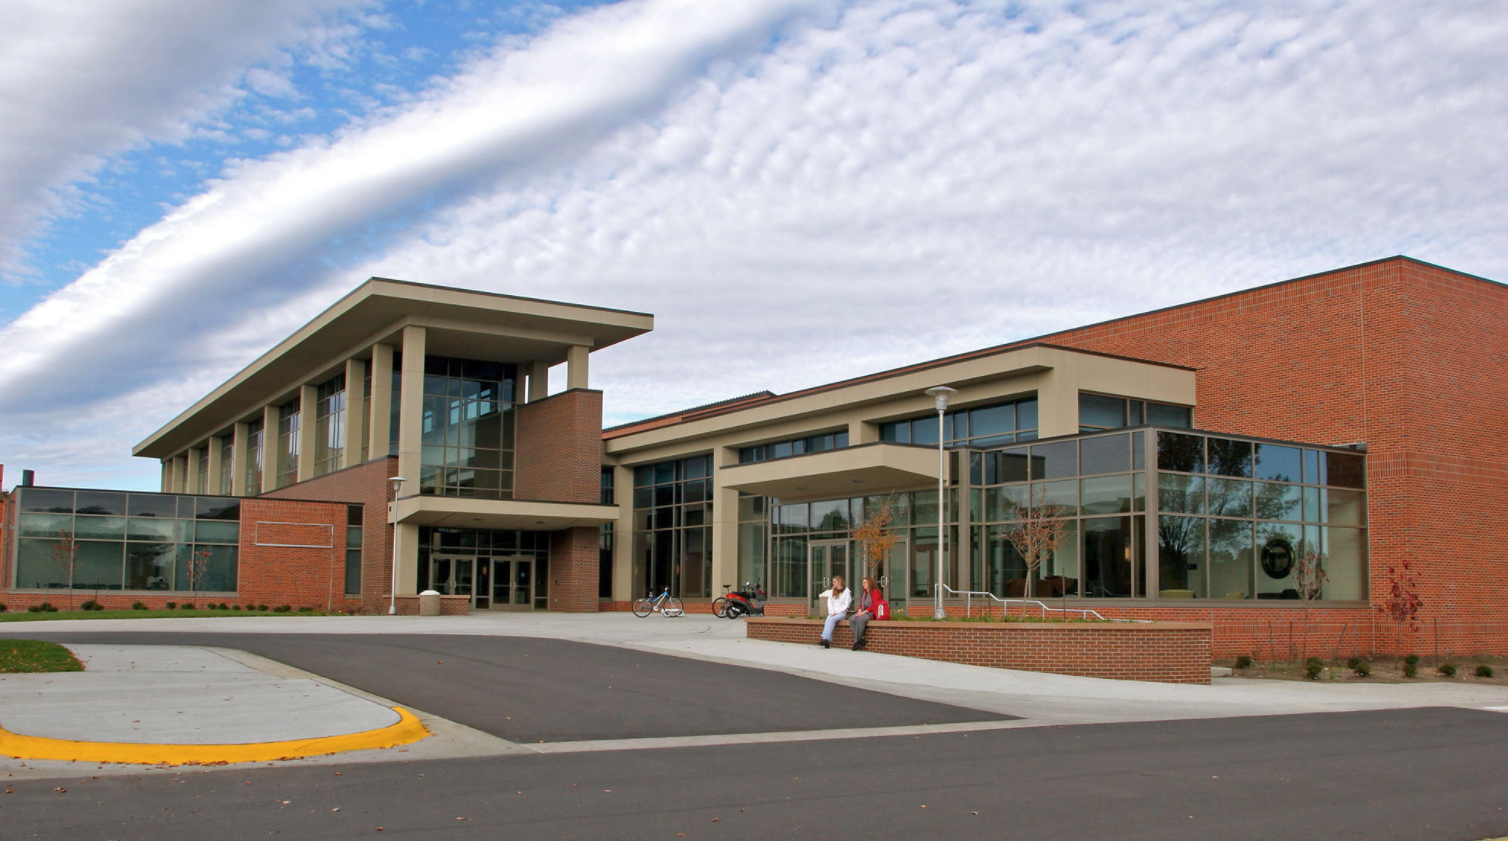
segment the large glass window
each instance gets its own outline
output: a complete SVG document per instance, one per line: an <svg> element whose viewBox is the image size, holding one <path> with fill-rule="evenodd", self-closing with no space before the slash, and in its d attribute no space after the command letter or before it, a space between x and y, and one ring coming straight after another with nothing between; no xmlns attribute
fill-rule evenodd
<svg viewBox="0 0 1508 841"><path fill-rule="evenodd" d="M507 364L432 356L426 358L421 435L420 493L428 494L496 499L512 499L513 484L515 423L514 402L515 367Z"/></svg>
<svg viewBox="0 0 1508 841"><path fill-rule="evenodd" d="M632 586L635 595L650 592L656 595L668 586L673 595L683 598L706 598L711 596L711 573L713 557L711 534L712 459L709 454L636 467L634 473L634 520Z"/></svg>
<svg viewBox="0 0 1508 841"><path fill-rule="evenodd" d="M849 447L849 438L847 430L831 432L740 448L739 453L739 463L758 462L776 458L820 452Z"/></svg>
<svg viewBox="0 0 1508 841"><path fill-rule="evenodd" d="M364 508L360 505L350 505L348 511L346 538L346 551L344 573L344 593L348 595L359 595L361 591L361 570L363 531L362 525Z"/></svg>
<svg viewBox="0 0 1508 841"><path fill-rule="evenodd" d="M943 425L946 446L987 449L1019 441L1031 440L1037 438L1038 416L1036 397L950 411L945 414ZM909 419L882 423L880 429L881 441L930 445L937 445L938 420L935 412Z"/></svg>
<svg viewBox="0 0 1508 841"><path fill-rule="evenodd" d="M248 423L247 438L246 495L255 496L261 493L264 464L264 437L263 420L259 418Z"/></svg>
<svg viewBox="0 0 1508 841"><path fill-rule="evenodd" d="M1187 407L1086 392L1079 392L1079 423L1081 432L1088 432L1148 424L1165 427L1192 428L1192 410Z"/></svg>
<svg viewBox="0 0 1508 841"><path fill-rule="evenodd" d="M314 476L320 476L340 469L345 443L346 386L344 373L319 386L317 392L314 468Z"/></svg>
<svg viewBox="0 0 1508 841"><path fill-rule="evenodd" d="M215 492L223 496L229 496L233 493L234 473L234 452L235 448L234 435L234 428L222 434L220 457L221 461L220 484L219 489L205 490L206 493Z"/></svg>
<svg viewBox="0 0 1508 841"><path fill-rule="evenodd" d="M18 589L58 589L93 592L130 590L155 591L235 592L236 586L240 501L231 498L158 494L18 488L17 563L12 583Z"/></svg>
<svg viewBox="0 0 1508 841"><path fill-rule="evenodd" d="M278 477L277 488L285 487L299 481L298 468L298 460L300 449L300 437L301 415L299 399L295 398L279 407L278 442L276 453L276 465L278 469Z"/></svg>

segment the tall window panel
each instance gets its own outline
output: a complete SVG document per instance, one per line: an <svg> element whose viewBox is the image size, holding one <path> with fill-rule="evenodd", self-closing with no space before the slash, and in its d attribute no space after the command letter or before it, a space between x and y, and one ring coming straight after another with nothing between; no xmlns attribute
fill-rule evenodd
<svg viewBox="0 0 1508 841"><path fill-rule="evenodd" d="M712 461L710 456L696 456L688 458L635 467L633 492L634 512L632 585L634 594L650 592L657 594L664 589L681 598L705 598L711 596L711 573L713 557L711 534L712 501Z"/></svg>
<svg viewBox="0 0 1508 841"><path fill-rule="evenodd" d="M282 405L279 409L278 440L277 449L278 487L285 487L299 481L298 470L298 460L300 449L301 408L299 400L295 398Z"/></svg>
<svg viewBox="0 0 1508 841"><path fill-rule="evenodd" d="M260 417L248 423L247 440L246 492L249 497L259 495L261 491L264 466L265 448L264 444L265 436L264 423Z"/></svg>
<svg viewBox="0 0 1508 841"><path fill-rule="evenodd" d="M234 433L234 428L222 434L220 455L221 463L220 484L218 489L212 490L224 496L229 496L233 493L234 481L234 452L235 448ZM206 493L213 492L206 489Z"/></svg>
<svg viewBox="0 0 1508 841"><path fill-rule="evenodd" d="M426 358L421 435L420 493L425 494L493 499L512 499L515 423L514 401L515 365L433 356Z"/></svg>
<svg viewBox="0 0 1508 841"><path fill-rule="evenodd" d="M1038 404L1035 396L1016 400L955 410L945 414L942 428L945 446L987 449L1020 441L1032 440L1038 437ZM883 423L880 429L882 441L936 446L938 442L938 419L934 412L909 419Z"/></svg>
<svg viewBox="0 0 1508 841"><path fill-rule="evenodd" d="M320 476L340 469L345 445L346 384L344 373L317 387L314 476Z"/></svg>

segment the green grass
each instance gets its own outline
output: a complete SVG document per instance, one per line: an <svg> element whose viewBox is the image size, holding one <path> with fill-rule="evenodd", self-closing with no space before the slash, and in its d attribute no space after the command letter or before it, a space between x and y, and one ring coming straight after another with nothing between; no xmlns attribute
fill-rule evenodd
<svg viewBox="0 0 1508 841"><path fill-rule="evenodd" d="M196 618L298 616L325 616L344 615L325 611L277 613L273 612L196 609L192 610L177 609L171 610L139 610L67 611L62 609L54 613L33 613L13 608L5 613L0 613L0 623L42 621L166 618Z"/></svg>
<svg viewBox="0 0 1508 841"><path fill-rule="evenodd" d="M83 671L83 666L71 652L61 645L50 642L30 640L0 639L0 673L38 673Z"/></svg>

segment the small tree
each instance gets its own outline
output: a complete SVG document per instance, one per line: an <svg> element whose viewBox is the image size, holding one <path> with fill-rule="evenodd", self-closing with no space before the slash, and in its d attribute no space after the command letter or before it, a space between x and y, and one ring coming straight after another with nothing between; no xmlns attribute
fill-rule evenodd
<svg viewBox="0 0 1508 841"><path fill-rule="evenodd" d="M65 580L68 591L68 610L73 610L73 589L74 577L79 564L77 549L77 543L72 533L66 529L60 529L57 533L56 540L50 551L49 559L52 564L59 572L61 577Z"/></svg>
<svg viewBox="0 0 1508 841"><path fill-rule="evenodd" d="M893 510L890 500L886 499L876 509L867 512L864 518L852 532L852 537L860 543L860 551L865 565L866 573L878 586L879 570L881 566L889 557L893 547L900 539L890 528L894 518Z"/></svg>
<svg viewBox="0 0 1508 841"><path fill-rule="evenodd" d="M199 547L188 558L186 571L191 593L191 602L197 610L197 589L202 583L212 551L207 547Z"/></svg>
<svg viewBox="0 0 1508 841"><path fill-rule="evenodd" d="M1295 561L1290 575L1294 588L1303 602L1303 633L1301 658L1307 657L1307 639L1309 631L1309 611L1312 601L1322 596L1323 586L1328 580L1328 576L1322 566L1323 558L1311 548L1306 548Z"/></svg>
<svg viewBox="0 0 1508 841"><path fill-rule="evenodd" d="M1376 609L1394 622L1395 639L1405 627L1412 634L1418 631L1418 615L1424 603L1417 592L1417 576L1412 572L1410 560L1403 560L1398 567L1387 567L1388 593Z"/></svg>
<svg viewBox="0 0 1508 841"><path fill-rule="evenodd" d="M1063 518L1069 513L1067 508L1056 503L1049 502L1045 486L1038 485L1031 495L1029 508L1020 512L1022 520L1009 530L1006 537L1018 552L1027 568L1025 598L1032 598L1032 580L1043 562L1059 549L1065 537L1065 522Z"/></svg>

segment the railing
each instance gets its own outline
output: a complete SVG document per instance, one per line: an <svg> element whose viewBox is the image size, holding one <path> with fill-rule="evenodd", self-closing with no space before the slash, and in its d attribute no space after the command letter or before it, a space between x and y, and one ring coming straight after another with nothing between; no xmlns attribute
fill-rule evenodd
<svg viewBox="0 0 1508 841"><path fill-rule="evenodd" d="M972 597L981 596L1000 603L1003 616L1007 614L1011 603L1021 604L1024 612L1027 605L1036 605L1041 611L1041 617L1046 620L1048 610L1064 614L1076 614L1081 618L1087 619L1091 617L1100 621L1115 622L1149 622L1150 620L1107 618L1093 609L1053 607L1039 600L1001 598L987 591L958 591L945 584L938 585L947 596L964 597L966 606L966 615L972 617Z"/></svg>

